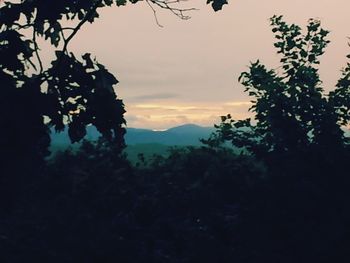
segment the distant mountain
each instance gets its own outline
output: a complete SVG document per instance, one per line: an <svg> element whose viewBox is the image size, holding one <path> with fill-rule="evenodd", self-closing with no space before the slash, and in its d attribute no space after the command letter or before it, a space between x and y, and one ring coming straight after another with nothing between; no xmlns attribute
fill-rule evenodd
<svg viewBox="0 0 350 263"><path fill-rule="evenodd" d="M211 133L215 131L215 127L203 127L198 125L192 124L183 125L171 128L164 131L156 131L147 129L131 128L126 128L127 132L125 136L125 140L127 145L149 144L158 144L168 146L196 146L201 145L200 138L208 138ZM54 131L51 132L52 144L51 148L60 149L64 149L71 145L68 135L67 129L59 134ZM99 138L100 134L94 126L87 126L87 134L85 139L93 141ZM344 128L345 136L350 138L350 131L348 128ZM74 144L73 146L79 144Z"/></svg>
<svg viewBox="0 0 350 263"><path fill-rule="evenodd" d="M174 127L164 131L155 131L147 129L127 128L127 132L125 136L125 140L127 145L145 144L159 144L169 146L176 146L174 145L183 146L196 146L201 145L200 138L207 138L215 129L212 127L203 127L198 125L192 124L186 124L180 126ZM66 148L70 145L70 141L68 135L67 129L60 133L57 133L54 131L51 132L52 144L52 148L58 149L62 149ZM90 140L96 140L100 135L94 126L87 126L87 134L85 139Z"/></svg>
<svg viewBox="0 0 350 263"><path fill-rule="evenodd" d="M150 143L154 143L166 145L180 145L182 146L187 145L191 145L196 146L201 145L200 138L207 138L214 130L214 128L208 127L204 127L192 124L186 124L163 131L156 131L140 129L128 128L125 138L127 144L129 145Z"/></svg>
<svg viewBox="0 0 350 263"><path fill-rule="evenodd" d="M198 125L192 124L185 124L180 126L179 126L168 129L166 132L171 133L182 134L186 133L187 134L196 134L200 133L200 134L204 133L205 134L209 131L213 131L213 127L203 127Z"/></svg>

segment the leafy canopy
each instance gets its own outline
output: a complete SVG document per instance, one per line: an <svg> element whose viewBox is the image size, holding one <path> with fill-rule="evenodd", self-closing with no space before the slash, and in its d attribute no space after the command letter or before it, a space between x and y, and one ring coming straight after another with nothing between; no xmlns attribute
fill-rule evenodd
<svg viewBox="0 0 350 263"><path fill-rule="evenodd" d="M277 69L268 69L258 61L251 63L248 71L242 73L239 79L252 99L251 111L255 113L254 125L251 119L236 121L229 115L223 117L217 132L207 143L216 144L227 140L239 147L243 147L256 154L265 155L269 153L299 153L306 152L312 149L323 152L336 152L345 147L346 141L340 125L348 125L350 120L350 63L344 68L342 77L333 91L328 94L325 94L318 72L319 58L324 52L326 47L330 42L327 38L329 31L322 29L320 21L311 19L304 34L301 28L295 24L289 25L283 21L282 16L273 16L271 20L272 31L275 35L276 41L274 45L281 56L280 62L282 66Z"/></svg>

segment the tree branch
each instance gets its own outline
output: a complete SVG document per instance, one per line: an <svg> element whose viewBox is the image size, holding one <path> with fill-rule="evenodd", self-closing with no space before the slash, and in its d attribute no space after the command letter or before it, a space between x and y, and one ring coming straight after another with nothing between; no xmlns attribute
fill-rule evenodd
<svg viewBox="0 0 350 263"><path fill-rule="evenodd" d="M174 5L178 5L182 2L187 2L187 0L145 0L152 10L154 14L156 21L157 25L161 26L157 18L156 11L156 9L152 6L154 5L162 9L164 9L168 10L176 16L183 20L187 20L190 19L190 16L186 14L191 11L195 11L199 9L193 8L180 8L174 7Z"/></svg>
<svg viewBox="0 0 350 263"><path fill-rule="evenodd" d="M149 0L146 0L146 2L151 9L152 9L153 13L156 23L159 27L163 27L159 22L157 16L156 11L152 5Z"/></svg>
<svg viewBox="0 0 350 263"><path fill-rule="evenodd" d="M42 61L39 54L39 47L36 41L36 30L34 26L33 29L33 41L35 50L35 54L37 58L39 65L40 70L40 74L42 74L43 70L43 66Z"/></svg>
<svg viewBox="0 0 350 263"><path fill-rule="evenodd" d="M103 0L99 0L94 4L90 10L85 16L79 23L75 28L71 28L73 31L67 38L64 42L64 45L62 50L64 54L65 53L67 52L69 42L70 42L80 29L89 19L101 4Z"/></svg>

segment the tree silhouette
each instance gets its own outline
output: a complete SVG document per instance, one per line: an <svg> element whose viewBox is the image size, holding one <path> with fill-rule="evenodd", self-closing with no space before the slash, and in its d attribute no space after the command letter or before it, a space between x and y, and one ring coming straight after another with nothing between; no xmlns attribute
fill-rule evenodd
<svg viewBox="0 0 350 263"><path fill-rule="evenodd" d="M228 142L245 150L242 154L248 152L261 162L266 170L265 176L248 195L241 215L242 223L236 233L240 240L243 262L331 262L335 260L345 262L349 260L349 254L346 248L349 244L348 223L350 212L348 208L350 181L347 174L347 164L350 153L348 139L344 136L343 127L349 124L349 109L350 81L349 64L344 68L343 73L334 90L326 94L323 89L318 71L319 59L329 42L327 39L328 31L321 28L320 21L311 19L304 33L299 26L285 23L281 16L273 16L271 20L272 29L277 40L274 45L282 56L280 68L269 70L258 61L250 64L248 71L241 74L240 80L251 98L253 106L249 109L255 113L255 119L234 120L231 115L222 116L222 123L217 126L217 131L206 141L211 147L220 148L223 142Z"/></svg>
<svg viewBox="0 0 350 263"><path fill-rule="evenodd" d="M289 25L283 21L282 16L273 16L271 20L272 29L277 40L274 45L282 56L280 60L281 65L278 69L269 70L258 61L251 64L248 71L242 73L239 79L248 94L253 98L250 110L255 112L255 125L250 119L238 121L234 121L230 115L222 117L222 122L216 135L212 137L211 144L216 140L230 140L235 146L243 147L260 156L289 154L294 155L303 155L310 151L321 153L329 155L342 152L347 143L340 125L347 125L349 121L349 112L350 108L349 99L350 90L349 71L349 64L344 70L343 77L339 81L335 90L328 94L324 93L318 71L319 59L329 42L327 36L329 32L321 28L320 21L310 19L305 35L299 26L293 24Z"/></svg>
<svg viewBox="0 0 350 263"><path fill-rule="evenodd" d="M99 16L99 10L107 6L122 6L128 3L135 4L138 0L115 0L58 1L52 2L38 0L32 1L26 0L18 3L8 2L2 3L0 9L0 81L3 88L0 100L0 138L3 161L2 169L12 171L16 163L25 163L32 165L43 160L48 153L50 127L53 127L58 133L68 126L69 135L72 142L78 142L86 135L86 125L94 125L103 136L117 145L116 149L122 149L124 145L123 137L125 120L123 116L125 112L123 102L117 96L115 92L115 85L119 82L107 69L88 53L78 57L69 51L69 44L85 23L93 23ZM167 10L182 19L189 18L188 13L193 8L181 8L181 1L155 0L145 0L154 11L158 8ZM44 66L40 55L39 38L48 41L55 50L55 57L48 68ZM65 21L71 21L76 26L70 27L65 26Z"/></svg>

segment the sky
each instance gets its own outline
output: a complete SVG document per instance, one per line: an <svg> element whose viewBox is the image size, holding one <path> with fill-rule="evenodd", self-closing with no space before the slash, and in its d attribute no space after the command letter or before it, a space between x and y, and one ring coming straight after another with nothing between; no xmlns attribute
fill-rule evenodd
<svg viewBox="0 0 350 263"><path fill-rule="evenodd" d="M241 119L251 115L248 111L250 100L237 80L241 72L247 70L250 61L260 60L269 67L277 68L279 58L273 47L274 38L269 25L269 18L275 14L283 16L288 23L295 23L305 27L309 18L319 18L324 28L331 31L330 40L332 41L321 61L320 74L326 90L331 90L340 74L340 70L346 63L346 56L350 51L347 44L350 31L350 0L231 0L229 5L225 5L222 11L214 12L205 0L190 0L183 5L200 9L189 13L191 19L183 21L165 10L157 10L157 18L162 27L157 25L152 11L144 1L134 5L130 4L124 7L105 8L101 11L99 20L82 28L70 45L70 50L77 53L91 52L120 82L116 87L117 94L124 102L127 110L126 117L128 127L146 128L160 130L187 123L193 123L205 126L211 126L215 123L219 123L219 116L230 113L235 119Z"/></svg>

